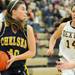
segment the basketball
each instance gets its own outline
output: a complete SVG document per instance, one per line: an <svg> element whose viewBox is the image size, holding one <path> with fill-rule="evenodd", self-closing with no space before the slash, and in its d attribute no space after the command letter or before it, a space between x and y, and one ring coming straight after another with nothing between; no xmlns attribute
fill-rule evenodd
<svg viewBox="0 0 75 75"><path fill-rule="evenodd" d="M9 60L9 57L6 52L0 51L0 71L2 71L6 70L7 61Z"/></svg>

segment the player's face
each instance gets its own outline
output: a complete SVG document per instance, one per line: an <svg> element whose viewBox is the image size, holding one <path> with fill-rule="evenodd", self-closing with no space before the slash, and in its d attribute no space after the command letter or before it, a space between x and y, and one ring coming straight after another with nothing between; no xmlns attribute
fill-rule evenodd
<svg viewBox="0 0 75 75"><path fill-rule="evenodd" d="M72 19L75 20L75 6L73 6L71 14L72 15Z"/></svg>
<svg viewBox="0 0 75 75"><path fill-rule="evenodd" d="M27 18L26 12L27 13L25 4L20 4L16 10L14 10L14 14L16 19L21 20L25 20L23 19Z"/></svg>

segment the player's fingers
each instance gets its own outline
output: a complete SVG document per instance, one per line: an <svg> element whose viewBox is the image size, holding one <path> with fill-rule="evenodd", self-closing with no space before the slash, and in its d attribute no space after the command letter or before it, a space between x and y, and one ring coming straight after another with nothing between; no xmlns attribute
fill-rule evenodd
<svg viewBox="0 0 75 75"><path fill-rule="evenodd" d="M11 65L13 63L9 63L6 67L7 70Z"/></svg>
<svg viewBox="0 0 75 75"><path fill-rule="evenodd" d="M11 59L13 56L13 54L9 52L7 52L9 55Z"/></svg>
<svg viewBox="0 0 75 75"><path fill-rule="evenodd" d="M61 67L58 65L56 65L57 70L60 72L61 72Z"/></svg>
<svg viewBox="0 0 75 75"><path fill-rule="evenodd" d="M56 61L57 65L62 65L64 63L61 61Z"/></svg>
<svg viewBox="0 0 75 75"><path fill-rule="evenodd" d="M48 50L47 53L49 55L53 55L54 52L52 50Z"/></svg>
<svg viewBox="0 0 75 75"><path fill-rule="evenodd" d="M7 64L6 69L8 69L14 61L14 58L12 58L6 62L8 63Z"/></svg>

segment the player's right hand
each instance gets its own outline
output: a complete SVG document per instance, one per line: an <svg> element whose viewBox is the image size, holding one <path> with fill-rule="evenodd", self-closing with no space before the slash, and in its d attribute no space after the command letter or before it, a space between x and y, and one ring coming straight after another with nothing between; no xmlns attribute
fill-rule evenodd
<svg viewBox="0 0 75 75"><path fill-rule="evenodd" d="M54 50L52 50L48 49L47 52L48 55L51 56L54 54Z"/></svg>
<svg viewBox="0 0 75 75"><path fill-rule="evenodd" d="M12 65L12 64L15 60L15 56L13 55L9 52L8 52L10 56L10 58L7 62L6 70L7 69Z"/></svg>

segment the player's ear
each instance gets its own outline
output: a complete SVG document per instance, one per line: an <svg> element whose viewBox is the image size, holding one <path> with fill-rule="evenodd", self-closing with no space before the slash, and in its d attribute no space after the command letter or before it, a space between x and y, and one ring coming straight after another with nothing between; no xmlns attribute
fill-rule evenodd
<svg viewBox="0 0 75 75"><path fill-rule="evenodd" d="M12 13L14 15L16 15L16 10L13 10Z"/></svg>

